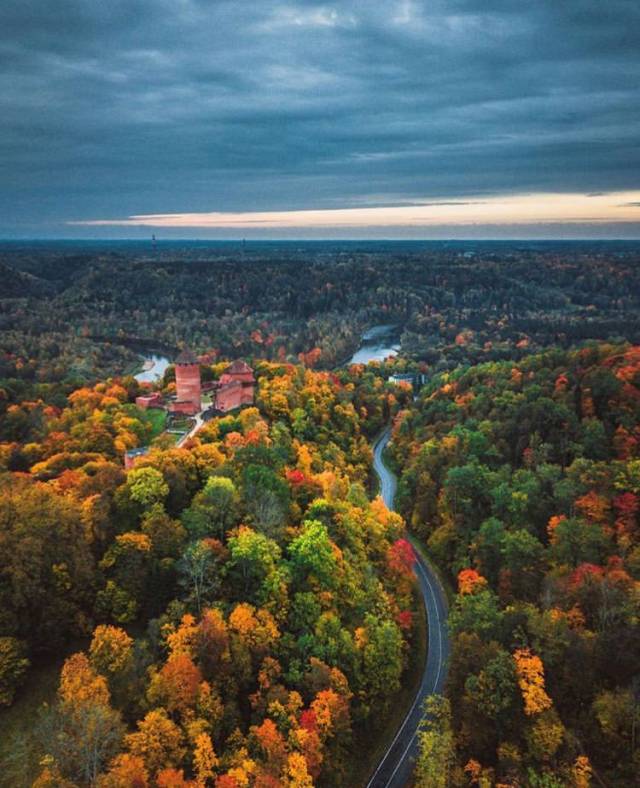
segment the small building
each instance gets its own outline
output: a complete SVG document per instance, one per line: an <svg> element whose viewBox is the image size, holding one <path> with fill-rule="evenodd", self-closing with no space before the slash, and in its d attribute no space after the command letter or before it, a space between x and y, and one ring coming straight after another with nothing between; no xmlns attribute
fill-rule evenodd
<svg viewBox="0 0 640 788"><path fill-rule="evenodd" d="M389 382L395 384L404 383L408 383L413 386L418 386L423 385L426 381L426 374L417 372L415 373L398 373L390 375L388 379Z"/></svg>
<svg viewBox="0 0 640 788"><path fill-rule="evenodd" d="M135 402L136 406L144 409L155 408L163 408L162 396L160 392L153 392L136 397Z"/></svg>
<svg viewBox="0 0 640 788"><path fill-rule="evenodd" d="M147 454L149 450L149 447L140 447L125 451L124 456L124 464L125 470L131 469L139 459Z"/></svg>

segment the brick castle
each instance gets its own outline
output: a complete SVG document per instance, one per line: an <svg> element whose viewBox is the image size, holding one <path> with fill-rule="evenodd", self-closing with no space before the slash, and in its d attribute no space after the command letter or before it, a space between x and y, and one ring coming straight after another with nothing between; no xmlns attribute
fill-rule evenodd
<svg viewBox="0 0 640 788"><path fill-rule="evenodd" d="M224 371L219 381L202 384L198 359L190 350L183 350L175 361L176 397L168 403L166 410L172 414L181 414L192 416L202 411L202 393L212 393L212 409L222 412L227 412L248 404L253 404L256 383L252 368L243 361L237 359ZM143 408L165 408L162 396L158 391L136 397L136 405Z"/></svg>
<svg viewBox="0 0 640 788"><path fill-rule="evenodd" d="M202 393L211 394L211 405L207 410L225 413L253 403L256 383L252 368L243 361L235 360L221 375L220 380L202 384L198 358L190 350L183 350L175 360L176 394L166 405L160 392L153 392L136 397L136 405L142 408L153 408L166 409L169 414L174 415L195 416L203 412ZM126 451L124 460L126 469L132 467L137 459L147 453L148 446Z"/></svg>

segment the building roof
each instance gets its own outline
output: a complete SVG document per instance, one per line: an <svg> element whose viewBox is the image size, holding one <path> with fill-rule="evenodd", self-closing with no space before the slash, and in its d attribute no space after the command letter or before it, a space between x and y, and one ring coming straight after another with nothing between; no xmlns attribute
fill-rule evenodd
<svg viewBox="0 0 640 788"><path fill-rule="evenodd" d="M184 348L178 356L175 361L175 365L182 365L199 364L198 360L194 353L188 348Z"/></svg>
<svg viewBox="0 0 640 788"><path fill-rule="evenodd" d="M241 360L235 360L224 372L224 374L253 374L252 368L245 362Z"/></svg>
<svg viewBox="0 0 640 788"><path fill-rule="evenodd" d="M145 455L149 452L149 447L141 447L130 449L125 452L128 457L132 458Z"/></svg>

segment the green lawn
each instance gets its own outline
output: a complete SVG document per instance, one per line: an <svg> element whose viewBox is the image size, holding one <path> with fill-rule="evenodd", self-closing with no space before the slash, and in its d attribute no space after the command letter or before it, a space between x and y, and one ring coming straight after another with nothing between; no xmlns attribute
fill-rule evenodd
<svg viewBox="0 0 640 788"><path fill-rule="evenodd" d="M146 421L151 424L152 430L151 440L152 440L162 433L165 427L166 419L167 415L165 411L161 409L151 408L146 410L145 415Z"/></svg>

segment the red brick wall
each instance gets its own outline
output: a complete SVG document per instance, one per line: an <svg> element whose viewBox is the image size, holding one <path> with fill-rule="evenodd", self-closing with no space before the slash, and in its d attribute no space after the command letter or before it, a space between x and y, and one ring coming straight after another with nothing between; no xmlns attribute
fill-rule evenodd
<svg viewBox="0 0 640 788"><path fill-rule="evenodd" d="M188 415L193 415L198 412L200 408L197 404L190 400L186 401L182 401L174 402L170 403L169 410L172 413L178 413Z"/></svg>
<svg viewBox="0 0 640 788"><path fill-rule="evenodd" d="M151 394L143 395L136 397L135 403L138 407L145 408L161 407L162 399L160 393L156 392Z"/></svg>
<svg viewBox="0 0 640 788"><path fill-rule="evenodd" d="M201 390L200 369L198 364L191 364L189 365L178 365L175 367L176 377L176 388L177 400L181 402L186 401L193 403L194 412L200 411L201 407Z"/></svg>
<svg viewBox="0 0 640 788"><path fill-rule="evenodd" d="M243 403L242 396L243 392L242 387L238 386L228 387L229 388L224 387L219 390L216 395L216 407L220 410L225 412L239 407Z"/></svg>
<svg viewBox="0 0 640 788"><path fill-rule="evenodd" d="M255 379L252 372L245 373L223 373L220 379L221 384L225 384L237 381L247 383L254 383Z"/></svg>
<svg viewBox="0 0 640 788"><path fill-rule="evenodd" d="M242 404L253 404L254 400L254 385L248 386L242 386Z"/></svg>

